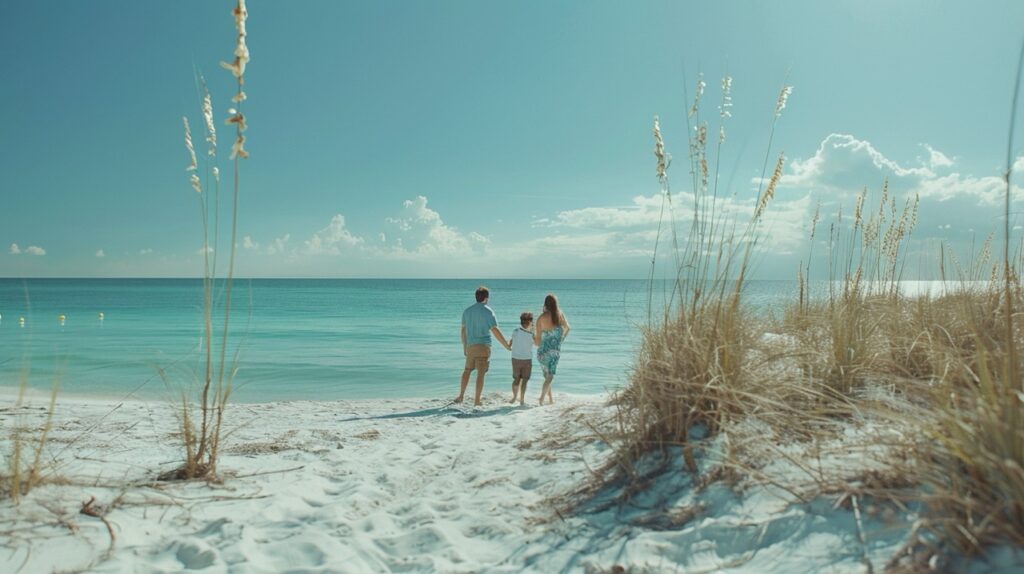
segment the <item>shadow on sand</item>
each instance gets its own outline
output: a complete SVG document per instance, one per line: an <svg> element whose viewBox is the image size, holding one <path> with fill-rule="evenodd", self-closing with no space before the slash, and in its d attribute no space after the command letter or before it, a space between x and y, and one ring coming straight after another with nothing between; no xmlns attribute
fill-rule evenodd
<svg viewBox="0 0 1024 574"><path fill-rule="evenodd" d="M354 417L340 420L337 422L344 422L364 420L378 420L443 416L449 416L457 418L476 418L511 414L518 411L527 409L531 407L509 405L491 409L476 408L459 406L454 403L450 403L442 407L439 407L407 412L394 413L383 415L363 417Z"/></svg>

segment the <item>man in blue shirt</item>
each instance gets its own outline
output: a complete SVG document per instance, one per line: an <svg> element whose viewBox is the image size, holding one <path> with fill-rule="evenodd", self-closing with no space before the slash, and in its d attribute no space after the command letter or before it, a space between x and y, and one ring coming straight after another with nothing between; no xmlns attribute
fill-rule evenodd
<svg viewBox="0 0 1024 574"><path fill-rule="evenodd" d="M461 336L465 359L465 366L461 379L460 393L454 402L460 404L463 400L472 370L477 370L474 406L480 406L485 375L489 367L491 337L492 333L507 350L511 348L498 327L494 312L487 304L489 300L489 290L481 285L476 291L475 296L477 303L465 309L462 319Z"/></svg>

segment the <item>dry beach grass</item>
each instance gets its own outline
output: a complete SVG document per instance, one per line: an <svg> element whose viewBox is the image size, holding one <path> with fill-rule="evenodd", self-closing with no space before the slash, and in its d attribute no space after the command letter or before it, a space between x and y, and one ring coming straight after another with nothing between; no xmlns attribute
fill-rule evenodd
<svg viewBox="0 0 1024 574"><path fill-rule="evenodd" d="M898 199L884 185L873 208L866 189L856 197L852 218L838 212L827 233L828 294L811 298L810 262L798 269L799 292L778 320L756 314L743 303L743 290L763 213L768 209L778 168L755 199L749 222L730 221L719 210L718 181L708 182L707 125L698 120L703 81L689 116L697 118L697 126L688 126L690 170L694 192L693 218L685 241L673 243L677 272L673 299L662 317L642 327L642 344L627 387L614 396L618 419L598 432L614 446L614 455L583 494L590 498L612 486L621 504L665 479L666 473L693 473L695 485L726 478L735 482L774 480L759 470L794 442L808 447L788 462L805 469L805 479L777 485L801 502L841 492L838 503L850 505L860 530L859 500L890 500L903 509L918 503L920 517L903 558L895 556L889 568L936 567L951 555L975 554L995 545L1024 546L1024 397L1020 361L1023 336L1018 315L1024 304L1016 257L1011 256L1009 232L1012 154L1007 157L1004 253L1002 261L991 261L991 236L965 268L944 248L939 255L939 268L952 276L938 293L908 294L901 292L908 240L917 220L917 197ZM847 430L849 420L890 430L883 442L872 436L875 450L860 470L814 467L814 449ZM667 205L671 205L664 145L655 123L657 173ZM819 216L816 212L810 232L812 251ZM868 444L847 443L844 448L868 450ZM776 119L789 89L781 94Z"/></svg>

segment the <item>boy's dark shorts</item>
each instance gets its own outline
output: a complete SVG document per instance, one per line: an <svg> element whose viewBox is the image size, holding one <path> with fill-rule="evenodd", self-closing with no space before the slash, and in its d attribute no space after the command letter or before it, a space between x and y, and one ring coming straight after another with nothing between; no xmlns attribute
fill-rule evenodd
<svg viewBox="0 0 1024 574"><path fill-rule="evenodd" d="M518 359L512 358L512 368L513 380L521 380L525 382L530 378L532 371L532 359Z"/></svg>

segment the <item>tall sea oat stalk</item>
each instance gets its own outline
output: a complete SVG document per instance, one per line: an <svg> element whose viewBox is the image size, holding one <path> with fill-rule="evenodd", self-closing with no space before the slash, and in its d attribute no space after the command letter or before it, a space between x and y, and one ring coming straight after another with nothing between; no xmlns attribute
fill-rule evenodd
<svg viewBox="0 0 1024 574"><path fill-rule="evenodd" d="M216 472L225 406L232 391L237 361L237 350L229 366L228 354L230 321L237 238L237 220L240 190L240 161L249 157L245 147L246 118L239 109L247 97L243 89L246 67L250 59L246 41L246 22L248 14L244 0L237 0L233 13L237 34L233 61L220 63L236 78L237 90L231 99L235 107L230 109L226 124L235 127L235 136L229 159L233 162L233 184L230 241L227 273L223 281L223 323L218 350L214 346L214 331L215 291L217 275L216 249L210 247L209 184L205 191L197 174L197 160L188 119L184 119L186 148L189 159L190 184L199 195L203 229L204 278L204 343L205 365L199 400L199 421L195 420L189 398L183 395L181 420L185 457L184 466L164 475L168 478L193 478L213 476ZM201 104L210 161L216 161L217 138L212 99L204 79L200 77L202 87ZM214 247L219 243L219 197L220 169L215 165L207 172L212 176L214 211L213 221Z"/></svg>

